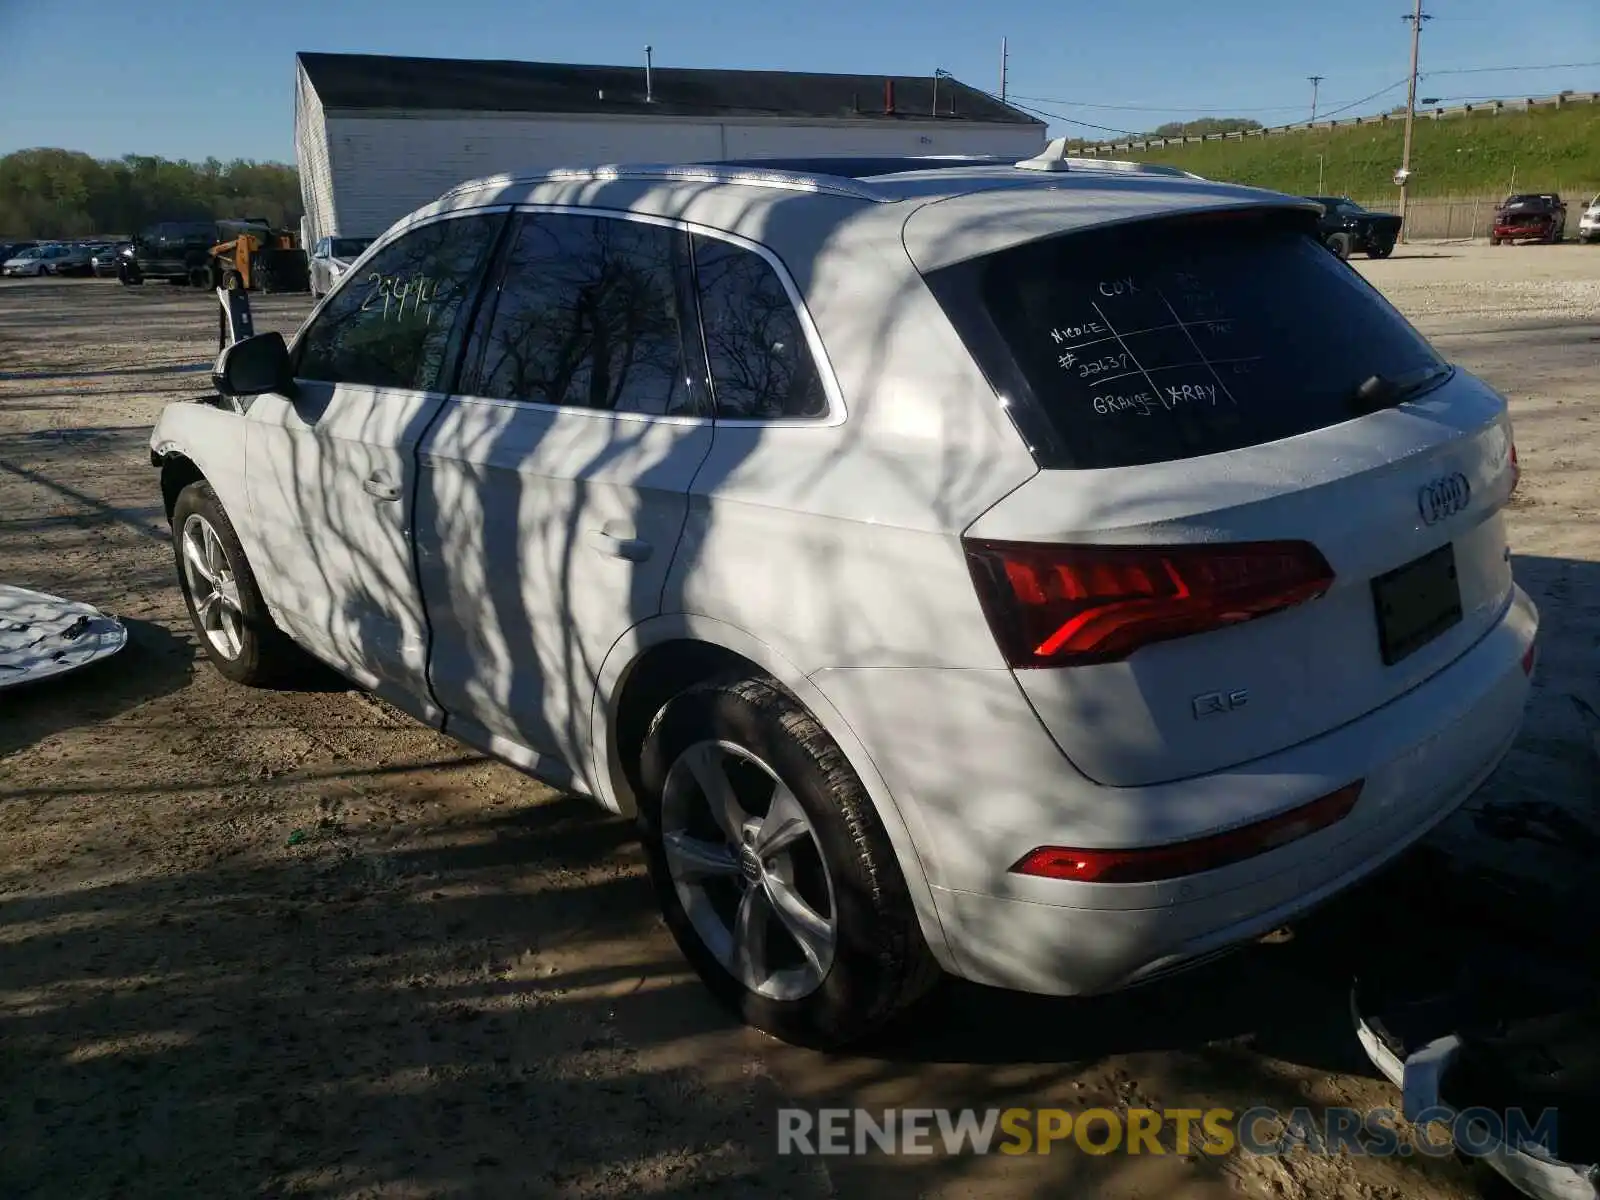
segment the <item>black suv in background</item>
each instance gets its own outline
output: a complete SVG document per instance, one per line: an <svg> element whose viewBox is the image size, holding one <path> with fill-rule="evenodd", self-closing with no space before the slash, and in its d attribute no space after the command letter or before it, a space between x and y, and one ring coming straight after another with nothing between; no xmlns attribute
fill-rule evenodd
<svg viewBox="0 0 1600 1200"><path fill-rule="evenodd" d="M1353 253L1364 252L1371 258L1386 258L1391 254L1398 240L1402 222L1400 217L1392 214L1370 212L1346 197L1313 196L1308 198L1322 206L1323 212L1320 225L1320 235L1325 245L1341 259L1346 259Z"/></svg>
<svg viewBox="0 0 1600 1200"><path fill-rule="evenodd" d="M183 221L155 223L132 238L132 254L124 258L118 268L118 279L125 285L136 285L152 279L163 279L173 282L203 282L208 278L211 248L221 240L217 223L213 221Z"/></svg>

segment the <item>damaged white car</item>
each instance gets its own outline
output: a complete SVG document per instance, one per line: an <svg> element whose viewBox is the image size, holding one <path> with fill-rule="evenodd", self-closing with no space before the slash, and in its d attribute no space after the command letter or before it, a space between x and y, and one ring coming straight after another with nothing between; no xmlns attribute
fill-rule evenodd
<svg viewBox="0 0 1600 1200"><path fill-rule="evenodd" d="M1318 242L1316 204L1150 165L1071 159L1060 143L1022 163L934 159L619 167L466 183L385 233L347 272L290 343L270 332L232 344L217 360L218 398L169 406L152 435L185 601L219 671L247 684L285 676L304 651L446 733L620 813L636 815L666 923L708 986L755 1024L790 1040L838 1046L880 1027L946 972L985 983L1058 996L1109 991L1188 966L1267 933L1373 872L1453 812L1494 769L1518 733L1534 667L1537 611L1514 580L1502 514L1519 476L1505 399L1440 356L1381 296Z"/></svg>

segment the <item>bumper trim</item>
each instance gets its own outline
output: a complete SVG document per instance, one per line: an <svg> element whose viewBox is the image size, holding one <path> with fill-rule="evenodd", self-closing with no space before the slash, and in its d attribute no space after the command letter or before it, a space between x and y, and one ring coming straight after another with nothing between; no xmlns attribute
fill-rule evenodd
<svg viewBox="0 0 1600 1200"><path fill-rule="evenodd" d="M1429 1043L1403 1060L1387 1047L1361 1015L1353 988L1349 1004L1358 1039L1369 1059L1390 1083L1402 1090L1402 1114L1409 1120L1428 1108L1456 1113L1454 1108L1441 1099L1438 1086L1461 1044L1453 1033ZM1483 1156L1492 1168L1520 1191L1536 1200L1600 1200L1600 1166L1581 1167L1549 1157L1541 1146L1510 1146L1500 1140Z"/></svg>

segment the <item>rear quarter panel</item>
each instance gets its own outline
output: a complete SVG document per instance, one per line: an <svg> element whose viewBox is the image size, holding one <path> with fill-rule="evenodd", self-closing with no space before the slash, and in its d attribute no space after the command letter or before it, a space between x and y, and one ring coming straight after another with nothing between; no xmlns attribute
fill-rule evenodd
<svg viewBox="0 0 1600 1200"><path fill-rule="evenodd" d="M718 423L712 448L691 489L688 523L665 592L664 610L703 614L748 631L804 670L850 666L1001 665L960 549L959 531L1038 469L890 227L857 234L846 224L813 243L794 237L776 247L794 277L821 341L813 347L837 382L835 414L824 422Z"/></svg>

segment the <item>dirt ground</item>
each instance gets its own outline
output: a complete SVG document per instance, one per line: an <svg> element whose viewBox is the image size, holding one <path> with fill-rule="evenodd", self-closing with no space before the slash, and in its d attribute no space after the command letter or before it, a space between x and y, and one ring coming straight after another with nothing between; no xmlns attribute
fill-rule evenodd
<svg viewBox="0 0 1600 1200"><path fill-rule="evenodd" d="M1458 1161L1105 1155L797 1159L776 1154L779 1107L1102 1107L1399 1106L1362 1057L1349 1026L1348 984L1383 931L1404 924L1414 939L1449 935L1453 897L1490 888L1514 899L1500 916L1542 925L1573 900L1600 850L1600 699L1600 248L1419 246L1359 267L1449 354L1511 396L1525 480L1509 514L1518 576L1543 609L1542 662L1524 734L1495 778L1426 846L1277 945L1255 947L1172 981L1106 1000L1049 1001L951 984L871 1051L837 1058L791 1049L736 1026L703 995L659 924L627 826L443 739L338 682L290 694L234 688L207 667L184 618L146 437L164 402L202 389L215 344L215 302L188 289L57 280L0 283L0 580L86 599L126 619L133 639L120 658L48 688L0 696L0 1197L354 1197L867 1196L1471 1197L1495 1186L1483 1169ZM258 328L292 329L306 309L303 298L259 299Z"/></svg>

